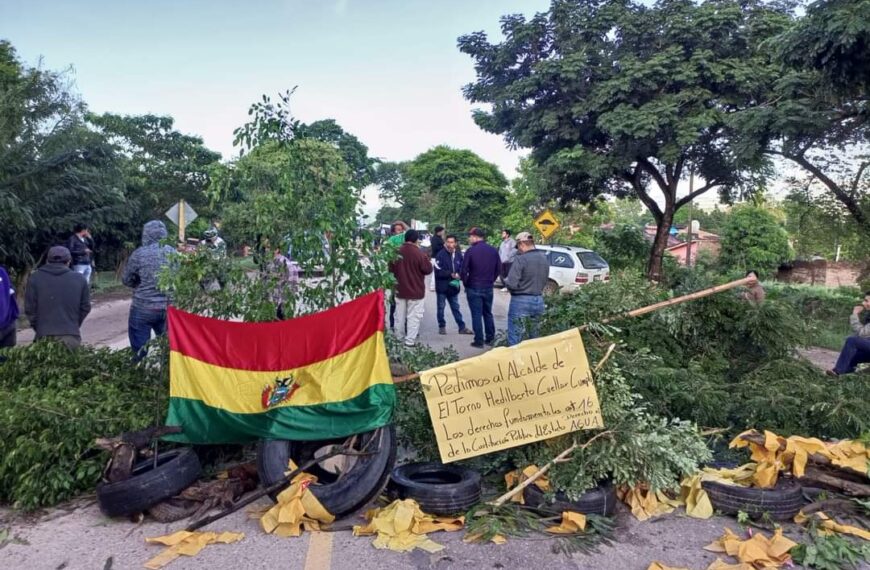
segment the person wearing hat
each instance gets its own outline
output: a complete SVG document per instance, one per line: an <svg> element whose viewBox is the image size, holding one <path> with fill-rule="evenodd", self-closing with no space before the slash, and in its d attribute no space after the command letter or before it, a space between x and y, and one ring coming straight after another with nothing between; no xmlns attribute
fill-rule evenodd
<svg viewBox="0 0 870 570"><path fill-rule="evenodd" d="M474 334L474 340L470 346L477 348L483 348L485 344L490 346L494 345L495 327L492 311L494 283L499 276L501 265L498 251L485 242L486 232L480 228L474 226L469 233L470 246L464 256L464 260L460 273L461 278L466 288L466 296L471 313L472 327Z"/></svg>
<svg viewBox="0 0 870 570"><path fill-rule="evenodd" d="M539 336L539 321L544 312L543 290L549 278L549 262L544 251L536 249L530 232L520 232L516 237L516 246L518 253L504 282L511 295L511 299L508 312L508 345L513 346L520 343L524 336L531 339Z"/></svg>
<svg viewBox="0 0 870 570"><path fill-rule="evenodd" d="M53 246L48 252L47 263L34 272L29 279L25 294L25 313L35 333L35 339L52 338L64 343L69 348L77 348L81 343L80 327L91 309L90 295L88 283L84 276L70 269L71 253L65 246Z"/></svg>

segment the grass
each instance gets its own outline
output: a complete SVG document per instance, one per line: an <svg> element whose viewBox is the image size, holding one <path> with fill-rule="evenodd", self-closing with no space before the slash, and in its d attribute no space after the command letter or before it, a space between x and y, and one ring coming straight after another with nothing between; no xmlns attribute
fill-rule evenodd
<svg viewBox="0 0 870 570"><path fill-rule="evenodd" d="M841 350L846 337L852 334L852 332L848 325L843 323L823 323L817 333L815 334L811 344L815 346L832 350L837 351Z"/></svg>
<svg viewBox="0 0 870 570"><path fill-rule="evenodd" d="M117 277L115 271L100 271L92 274L92 288L94 293L103 293L113 291L121 290L125 287Z"/></svg>

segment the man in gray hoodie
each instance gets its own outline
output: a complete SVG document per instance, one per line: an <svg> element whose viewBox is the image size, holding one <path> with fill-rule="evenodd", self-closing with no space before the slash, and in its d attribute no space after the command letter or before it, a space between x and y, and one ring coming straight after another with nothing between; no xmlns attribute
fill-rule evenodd
<svg viewBox="0 0 870 570"><path fill-rule="evenodd" d="M50 248L47 258L47 263L38 269L29 279L25 294L25 313L35 332L35 340L46 338L53 338L62 342L69 348L76 348L81 345L80 326L91 310L89 287L84 276L70 269L71 255L69 250L62 246L55 246Z"/></svg>
<svg viewBox="0 0 870 570"><path fill-rule="evenodd" d="M124 284L134 289L128 324L128 337L137 361L145 356L144 346L150 340L152 331L158 336L165 333L168 301L167 295L157 288L159 272L169 261L170 257L176 250L168 245L161 245L160 241L167 237L167 231L164 223L155 219L144 224L142 235L142 245L134 251L127 263L122 279Z"/></svg>

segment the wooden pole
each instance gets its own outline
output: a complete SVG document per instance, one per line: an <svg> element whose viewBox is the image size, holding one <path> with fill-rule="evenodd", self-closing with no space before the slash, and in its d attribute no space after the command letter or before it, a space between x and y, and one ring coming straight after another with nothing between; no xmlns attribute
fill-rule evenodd
<svg viewBox="0 0 870 570"><path fill-rule="evenodd" d="M178 240L180 244L184 244L185 240L185 204L184 199L180 199L178 203Z"/></svg>
<svg viewBox="0 0 870 570"><path fill-rule="evenodd" d="M754 282L756 278L750 276L689 294L674 298L630 311L604 319L600 323L608 323L620 319L640 316L660 309L698 299ZM420 378L419 372L406 375L393 377L393 383L400 383ZM578 328L581 332L587 329L589 325L583 325Z"/></svg>

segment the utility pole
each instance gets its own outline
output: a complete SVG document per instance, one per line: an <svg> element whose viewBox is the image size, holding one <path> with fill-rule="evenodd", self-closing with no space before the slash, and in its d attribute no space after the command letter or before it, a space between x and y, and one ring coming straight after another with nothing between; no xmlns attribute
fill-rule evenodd
<svg viewBox="0 0 870 570"><path fill-rule="evenodd" d="M689 208L687 234L687 242L686 265L687 267L691 267L692 263L691 257L692 241L692 226L693 206L693 202L691 199L688 204ZM689 190L690 195L693 191L694 181L694 172L693 169L690 171Z"/></svg>

